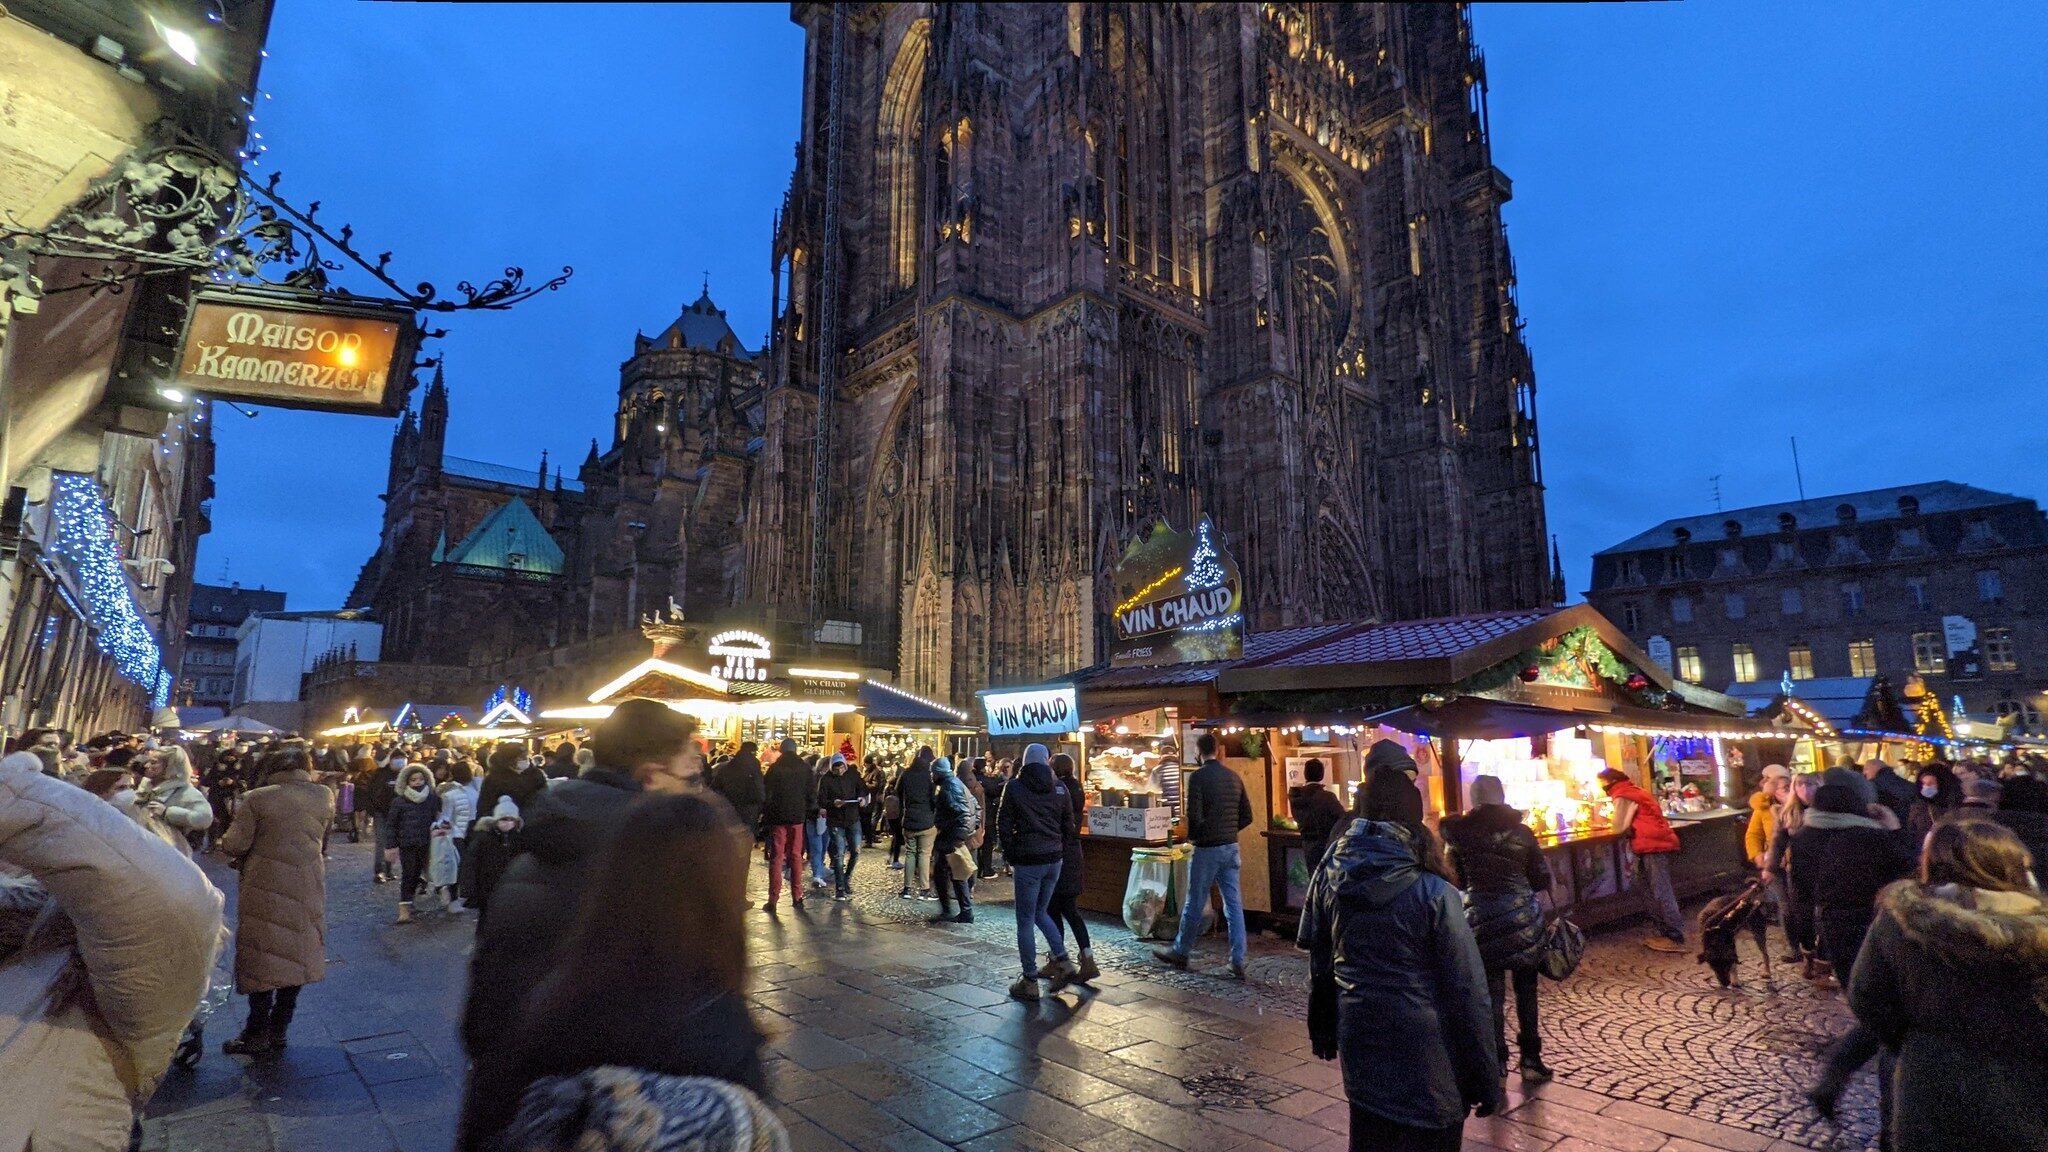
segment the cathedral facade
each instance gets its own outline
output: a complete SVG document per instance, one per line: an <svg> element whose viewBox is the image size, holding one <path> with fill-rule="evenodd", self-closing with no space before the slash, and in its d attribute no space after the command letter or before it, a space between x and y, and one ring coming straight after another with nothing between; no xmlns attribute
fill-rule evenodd
<svg viewBox="0 0 2048 1152"><path fill-rule="evenodd" d="M1512 186L1490 157L1484 67L1463 6L1351 4L794 4L808 41L798 164L775 227L776 314L735 595L781 620L856 620L912 691L959 702L983 686L1049 677L1100 660L1113 606L1108 577L1124 545L1159 517L1184 530L1208 515L1243 569L1247 620L1254 629L1363 617L1412 618L1551 603L1533 382L1500 213Z"/></svg>
<svg viewBox="0 0 2048 1152"><path fill-rule="evenodd" d="M359 574L348 604L372 607L384 626L383 659L398 663L481 667L618 633L636 633L640 617L676 606L698 617L741 598L745 556L739 538L748 499L749 452L756 451L763 380L759 356L742 345L707 289L654 337L638 334L623 365L609 449L595 441L572 477L550 467L544 451L534 467L455 457L444 452L450 413L449 389L438 366L416 415L408 408L394 434L379 546Z"/></svg>

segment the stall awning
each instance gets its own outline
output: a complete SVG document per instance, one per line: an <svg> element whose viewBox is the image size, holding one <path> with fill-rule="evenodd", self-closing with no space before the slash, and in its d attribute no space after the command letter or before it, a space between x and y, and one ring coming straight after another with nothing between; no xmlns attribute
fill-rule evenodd
<svg viewBox="0 0 2048 1152"><path fill-rule="evenodd" d="M1579 711L1541 707L1465 695L1435 708L1412 705L1371 716L1366 722L1417 734L1473 739L1497 739L1537 735L1580 726L1645 735L1688 735L1742 739L1775 737L1789 739L1801 734L1764 721L1709 714L1663 712L1617 705L1610 711Z"/></svg>
<svg viewBox="0 0 2048 1152"><path fill-rule="evenodd" d="M863 679L859 686L857 696L859 705L869 724L962 732L976 731L966 714L952 708L880 682Z"/></svg>

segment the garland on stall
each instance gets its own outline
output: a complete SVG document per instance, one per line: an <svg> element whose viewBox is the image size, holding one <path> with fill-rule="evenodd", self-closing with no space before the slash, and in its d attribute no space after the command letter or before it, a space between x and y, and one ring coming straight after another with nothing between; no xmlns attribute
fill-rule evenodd
<svg viewBox="0 0 2048 1152"><path fill-rule="evenodd" d="M1526 649L1516 656L1469 676L1453 686L1453 694L1475 694L1498 690L1517 680L1532 682L1547 679L1563 682L1569 678L1559 675L1561 670L1573 664L1583 666L1602 679L1633 692L1641 692L1648 682L1613 653L1599 637L1596 629L1589 625L1581 625L1540 645Z"/></svg>

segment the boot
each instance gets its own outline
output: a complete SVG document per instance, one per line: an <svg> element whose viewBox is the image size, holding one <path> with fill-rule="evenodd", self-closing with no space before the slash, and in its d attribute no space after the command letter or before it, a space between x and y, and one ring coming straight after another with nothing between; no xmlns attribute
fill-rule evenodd
<svg viewBox="0 0 2048 1152"><path fill-rule="evenodd" d="M204 1041L203 1027L194 1024L189 1025L182 1037L173 1057L173 1064L178 1067L188 1069L195 1067L202 1057Z"/></svg>
<svg viewBox="0 0 2048 1152"><path fill-rule="evenodd" d="M1026 976L1021 978L1009 988L1009 994L1012 998L1028 1002L1035 1002L1040 1000L1042 995L1037 979L1031 976Z"/></svg>
<svg viewBox="0 0 2048 1152"><path fill-rule="evenodd" d="M1075 980L1080 983L1088 983L1100 976L1101 972L1092 954L1092 948L1082 948L1080 952L1080 956L1077 973Z"/></svg>
<svg viewBox="0 0 2048 1152"><path fill-rule="evenodd" d="M398 906L398 913L396 922L402 924L412 922L412 901L401 901Z"/></svg>
<svg viewBox="0 0 2048 1152"><path fill-rule="evenodd" d="M268 1034L271 1048L276 1051L284 1051L287 1047L287 1032L296 1010L297 1001L295 996L289 1002L280 998L273 1010L269 1024Z"/></svg>
<svg viewBox="0 0 2048 1152"><path fill-rule="evenodd" d="M1520 1042L1520 1052L1519 1071L1521 1080L1526 1084L1543 1084L1551 1081L1553 1077L1552 1071L1541 1061L1541 1039L1527 1039Z"/></svg>
<svg viewBox="0 0 2048 1152"><path fill-rule="evenodd" d="M253 1056L266 1054L271 1051L271 1042L267 1033L252 1035L246 1032L223 1043L222 1052L232 1055L248 1055Z"/></svg>

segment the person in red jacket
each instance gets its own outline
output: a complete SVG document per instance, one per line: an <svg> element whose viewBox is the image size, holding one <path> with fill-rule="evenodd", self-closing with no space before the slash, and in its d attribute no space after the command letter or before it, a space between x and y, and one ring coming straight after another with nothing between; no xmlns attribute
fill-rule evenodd
<svg viewBox="0 0 2048 1152"><path fill-rule="evenodd" d="M1628 833L1630 846L1637 861L1637 891L1642 893L1646 913L1655 921L1662 935L1648 937L1643 944L1654 951L1677 953L1686 951L1684 926L1670 875L1669 856L1680 849L1678 836L1654 796L1616 769L1609 768L1598 774L1604 790L1616 803L1614 827L1617 834Z"/></svg>

